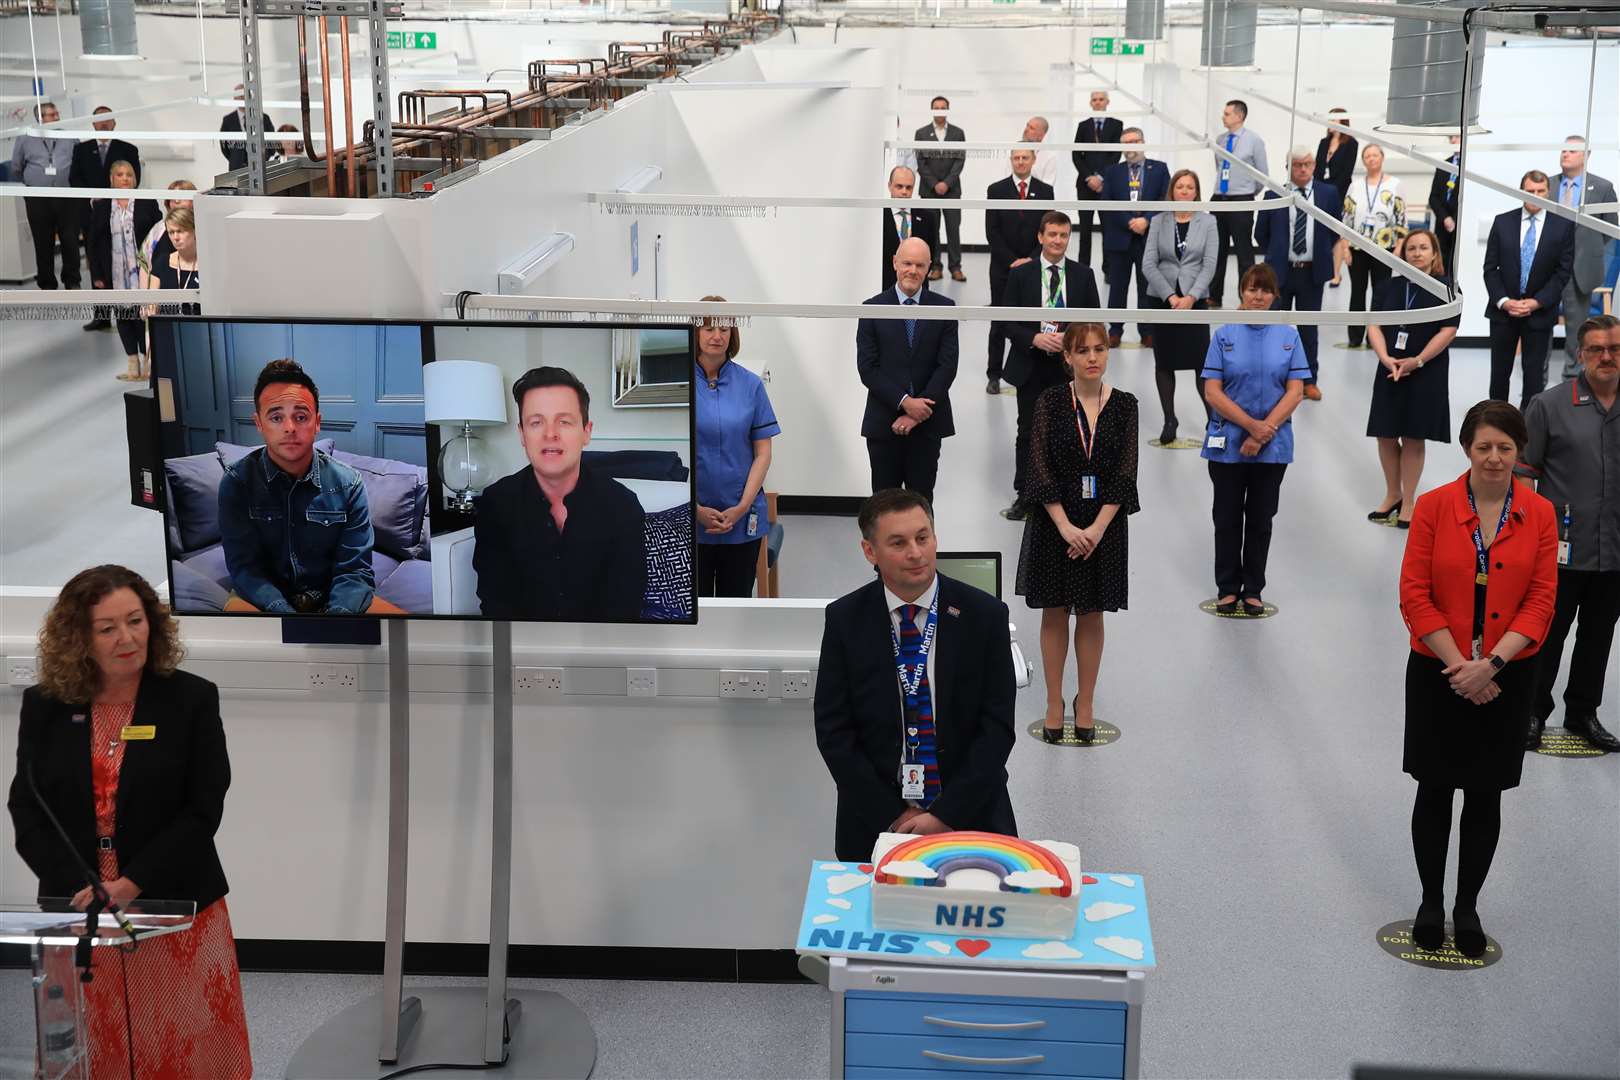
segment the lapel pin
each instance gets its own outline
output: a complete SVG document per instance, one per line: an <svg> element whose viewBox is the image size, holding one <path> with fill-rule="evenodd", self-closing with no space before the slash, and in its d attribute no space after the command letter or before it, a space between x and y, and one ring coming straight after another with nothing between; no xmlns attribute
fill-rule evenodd
<svg viewBox="0 0 1620 1080"><path fill-rule="evenodd" d="M960 609L955 606L948 606L946 610L948 615L955 617L960 616Z"/></svg>
<svg viewBox="0 0 1620 1080"><path fill-rule="evenodd" d="M83 723L86 719L86 714L80 713L74 713L71 717L71 722L76 723Z"/></svg>

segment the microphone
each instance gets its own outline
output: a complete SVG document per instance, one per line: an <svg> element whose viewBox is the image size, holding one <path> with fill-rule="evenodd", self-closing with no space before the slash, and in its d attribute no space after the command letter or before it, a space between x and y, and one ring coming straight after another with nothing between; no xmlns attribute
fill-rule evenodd
<svg viewBox="0 0 1620 1080"><path fill-rule="evenodd" d="M107 892L101 882L100 876L87 864L38 788L34 775L33 762L29 758L24 765L24 776L35 800L46 816L66 850L70 853L80 873L81 878L90 889L95 900L113 916L117 924L132 943L137 940L137 931Z"/></svg>

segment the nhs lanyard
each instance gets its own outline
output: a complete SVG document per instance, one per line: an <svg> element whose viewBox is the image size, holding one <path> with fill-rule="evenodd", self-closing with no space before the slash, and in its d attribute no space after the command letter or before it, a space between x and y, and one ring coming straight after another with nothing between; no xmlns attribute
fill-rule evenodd
<svg viewBox="0 0 1620 1080"><path fill-rule="evenodd" d="M891 639L895 653L898 679L908 708L915 708L921 683L926 674L928 659L937 629L938 591L936 586L934 598L929 607L916 663L908 665L903 658L900 637L895 627L891 624Z"/></svg>
<svg viewBox="0 0 1620 1080"><path fill-rule="evenodd" d="M1097 431L1091 428L1083 408L1071 382L1071 398L1074 404L1077 428L1082 449L1089 462L1093 457ZM1099 409L1098 428L1100 429L1100 421L1101 403L1099 403Z"/></svg>
<svg viewBox="0 0 1620 1080"><path fill-rule="evenodd" d="M1489 564L1488 549L1483 541L1482 530L1482 522L1477 521L1471 537L1475 546L1477 566L1475 582L1478 587L1487 585ZM1493 542L1499 537L1510 512L1512 500L1512 488L1511 483L1504 499L1501 515ZM1467 492L1470 508L1478 519L1478 508L1470 485Z"/></svg>

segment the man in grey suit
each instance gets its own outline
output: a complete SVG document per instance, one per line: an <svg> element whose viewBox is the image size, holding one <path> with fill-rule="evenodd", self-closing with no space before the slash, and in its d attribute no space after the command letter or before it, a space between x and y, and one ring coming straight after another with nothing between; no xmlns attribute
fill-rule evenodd
<svg viewBox="0 0 1620 1080"><path fill-rule="evenodd" d="M1563 375L1566 380L1574 377L1580 369L1577 328L1588 318L1592 291L1603 284L1606 248L1612 240L1595 230L1576 225L1573 272L1563 294L1562 309L1566 336ZM1561 174L1550 196L1563 205L1574 207L1617 201L1613 182L1586 171L1589 153L1583 136L1573 135L1566 139L1560 158ZM1617 223L1617 215L1613 211L1596 214L1599 219L1611 225Z"/></svg>
<svg viewBox="0 0 1620 1080"><path fill-rule="evenodd" d="M966 158L966 153L920 150L917 154L920 196L924 198L961 199L960 177ZM927 280L938 281L943 277L939 247L948 248L948 264L953 281L962 282L967 279L962 270L960 234L961 210L942 210L941 234L945 243L935 247ZM918 129L913 138L918 141L965 142L963 129L948 123L949 100L942 96L935 96L931 102L932 122Z"/></svg>

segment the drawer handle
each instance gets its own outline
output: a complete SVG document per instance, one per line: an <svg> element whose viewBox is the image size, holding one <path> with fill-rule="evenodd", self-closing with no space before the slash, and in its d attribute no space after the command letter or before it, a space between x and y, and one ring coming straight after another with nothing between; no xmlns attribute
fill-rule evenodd
<svg viewBox="0 0 1620 1080"><path fill-rule="evenodd" d="M996 1023L960 1021L924 1015L922 1019L925 1023L952 1029L986 1032L1004 1032L1037 1030L1046 1026L1047 1021L1041 1019L1019 1022Z"/></svg>
<svg viewBox="0 0 1620 1080"><path fill-rule="evenodd" d="M922 1056L932 1059L945 1062L976 1065L1033 1065L1045 1063L1045 1056L1040 1054L1015 1057L977 1057L951 1054L932 1050L922 1050Z"/></svg>

